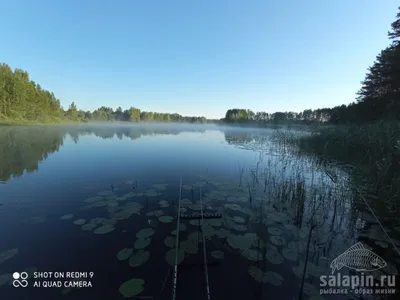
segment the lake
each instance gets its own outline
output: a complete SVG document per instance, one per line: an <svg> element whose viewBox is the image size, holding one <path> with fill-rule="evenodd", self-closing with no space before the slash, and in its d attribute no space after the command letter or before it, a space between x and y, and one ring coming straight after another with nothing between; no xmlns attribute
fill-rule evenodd
<svg viewBox="0 0 400 300"><path fill-rule="evenodd" d="M352 185L351 167L299 154L293 149L276 141L275 130L225 127L214 125L151 124L146 125L84 125L71 126L0 126L0 249L0 299L161 299L174 299L174 264L178 261L175 299L306 299L360 299L357 289L333 285L321 287L321 276L357 276L354 270L365 268L363 273L378 280L386 275L396 275L399 265L400 227L382 214L374 215ZM390 282L379 287L381 293L393 293L395 286ZM179 246L176 252L177 233Z"/></svg>

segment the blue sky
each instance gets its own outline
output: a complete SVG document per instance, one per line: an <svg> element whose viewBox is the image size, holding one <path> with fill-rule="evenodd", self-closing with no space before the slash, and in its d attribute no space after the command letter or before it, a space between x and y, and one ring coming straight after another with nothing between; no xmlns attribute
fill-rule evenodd
<svg viewBox="0 0 400 300"><path fill-rule="evenodd" d="M373 63L377 54L388 45L387 32L396 15L398 2L393 0L338 0L332 1L310 0L265 0L253 1L219 0L183 1L97 0L38 0L32 1L0 0L0 31L2 42L0 48L0 60L15 68L27 70L33 80L54 93L65 107L73 101L84 110L105 106L126 108L133 106L146 110L221 118L229 108L247 108L257 111L301 111L308 108L330 107L352 102L368 67Z"/></svg>

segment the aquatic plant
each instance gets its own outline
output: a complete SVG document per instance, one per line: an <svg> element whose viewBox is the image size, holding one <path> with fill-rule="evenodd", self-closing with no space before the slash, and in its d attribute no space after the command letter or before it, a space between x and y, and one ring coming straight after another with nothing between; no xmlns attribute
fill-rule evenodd
<svg viewBox="0 0 400 300"><path fill-rule="evenodd" d="M147 262L150 256L150 251L140 250L135 253L132 254L129 259L129 265L132 267L137 267L142 265L146 262Z"/></svg>
<svg viewBox="0 0 400 300"><path fill-rule="evenodd" d="M9 259L13 257L18 254L19 250L18 248L14 248L6 250L0 252L0 264Z"/></svg>
<svg viewBox="0 0 400 300"><path fill-rule="evenodd" d="M171 223L173 219L173 217L169 216L161 216L160 218L159 216L159 221L163 223Z"/></svg>
<svg viewBox="0 0 400 300"><path fill-rule="evenodd" d="M136 237L139 239L143 239L147 238L151 236L155 233L155 230L151 228L145 228L141 230L136 234Z"/></svg>
<svg viewBox="0 0 400 300"><path fill-rule="evenodd" d="M147 237L145 238L139 238L135 241L134 245L135 249L141 249L145 248L150 244L151 240L151 238Z"/></svg>
<svg viewBox="0 0 400 300"><path fill-rule="evenodd" d="M144 289L144 287L145 281L141 279L135 278L133 278L125 282L120 286L119 291L125 298L128 298L136 296L140 294Z"/></svg>
<svg viewBox="0 0 400 300"><path fill-rule="evenodd" d="M122 261L127 259L132 255L133 251L133 249L131 248L125 248L121 250L117 253L117 256L118 260Z"/></svg>
<svg viewBox="0 0 400 300"><path fill-rule="evenodd" d="M224 252L223 252L219 250L215 250L211 252L211 256L217 259L223 259L224 257Z"/></svg>
<svg viewBox="0 0 400 300"><path fill-rule="evenodd" d="M109 224L105 225L104 225L95 229L93 233L96 234L105 234L110 232L114 230L116 228L113 225Z"/></svg>

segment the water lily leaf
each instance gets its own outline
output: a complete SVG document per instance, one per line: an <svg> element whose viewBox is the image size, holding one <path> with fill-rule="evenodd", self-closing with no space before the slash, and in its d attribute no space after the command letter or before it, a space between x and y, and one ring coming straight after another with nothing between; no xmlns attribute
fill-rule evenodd
<svg viewBox="0 0 400 300"><path fill-rule="evenodd" d="M73 224L78 225L82 225L87 221L84 219L78 219L74 221L73 220Z"/></svg>
<svg viewBox="0 0 400 300"><path fill-rule="evenodd" d="M62 216L61 215L60 220L67 220L73 218L74 215L72 214L67 214Z"/></svg>
<svg viewBox="0 0 400 300"><path fill-rule="evenodd" d="M227 238L227 241L230 246L235 249L237 249L246 250L250 248L253 242L254 238L254 234L237 235L230 233Z"/></svg>
<svg viewBox="0 0 400 300"><path fill-rule="evenodd" d="M276 236L270 236L270 239L272 243L279 246L284 245L286 244L286 240L282 237Z"/></svg>
<svg viewBox="0 0 400 300"><path fill-rule="evenodd" d="M114 194L114 192L112 191L101 191L103 192L99 192L98 195L101 196L109 196Z"/></svg>
<svg viewBox="0 0 400 300"><path fill-rule="evenodd" d="M105 225L104 225L98 228L94 231L94 234L105 234L110 232L114 230L116 228L113 225L109 224Z"/></svg>
<svg viewBox="0 0 400 300"><path fill-rule="evenodd" d="M241 211L242 208L240 208L242 207L236 204L225 204L224 207L235 211Z"/></svg>
<svg viewBox="0 0 400 300"><path fill-rule="evenodd" d="M185 199L181 199L180 204L181 207L185 207L187 208L191 206L193 204L192 201L191 201L187 198L183 198Z"/></svg>
<svg viewBox="0 0 400 300"><path fill-rule="evenodd" d="M152 236L155 232L156 231L152 228L147 228L143 229L136 234L136 236L138 239L142 239Z"/></svg>
<svg viewBox="0 0 400 300"><path fill-rule="evenodd" d="M0 264L5 261L12 258L13 257L18 254L19 251L18 248L14 248L10 249L0 252Z"/></svg>
<svg viewBox="0 0 400 300"><path fill-rule="evenodd" d="M283 233L283 231L275 227L269 227L268 230L269 233L273 235L282 235Z"/></svg>
<svg viewBox="0 0 400 300"><path fill-rule="evenodd" d="M287 259L291 261L297 261L298 259L298 253L295 249L289 248L284 248L282 251L283 256Z"/></svg>
<svg viewBox="0 0 400 300"><path fill-rule="evenodd" d="M273 285L278 286L282 285L284 280L282 276L276 272L268 271L264 274L263 278L263 282L272 284Z"/></svg>
<svg viewBox="0 0 400 300"><path fill-rule="evenodd" d="M152 189L148 190L145 192L145 194L146 196L150 197L154 197L159 195L161 194L156 191L158 190Z"/></svg>
<svg viewBox="0 0 400 300"><path fill-rule="evenodd" d="M304 266L305 265L301 264L297 266L294 266L292 269L293 272L297 277L301 279L303 278ZM308 273L306 271L305 276L306 279L308 277Z"/></svg>
<svg viewBox="0 0 400 300"><path fill-rule="evenodd" d="M165 258L168 264L172 266L176 265L175 264L176 254L177 253L177 263L178 265L183 261L184 257L184 253L185 253L183 249L179 249L178 252L176 252L176 249L174 248L175 249L171 249L166 253Z"/></svg>
<svg viewBox="0 0 400 300"><path fill-rule="evenodd" d="M260 283L264 281L263 280L264 275L263 271L255 266L253 266L253 265L249 267L248 272L252 278L253 278L258 282Z"/></svg>
<svg viewBox="0 0 400 300"><path fill-rule="evenodd" d="M192 188L192 186L188 185L182 185L182 189L187 190L191 190Z"/></svg>
<svg viewBox="0 0 400 300"><path fill-rule="evenodd" d="M167 236L164 241L164 243L167 247L172 248L176 247L175 246L176 240L176 238L169 236Z"/></svg>
<svg viewBox="0 0 400 300"><path fill-rule="evenodd" d="M161 208L164 208L169 207L169 203L165 200L161 200L160 202L159 200L159 204Z"/></svg>
<svg viewBox="0 0 400 300"><path fill-rule="evenodd" d="M263 258L263 256L261 252L257 250L253 249L247 249L245 250L240 252L241 254L249 260L256 261L262 260Z"/></svg>
<svg viewBox="0 0 400 300"><path fill-rule="evenodd" d="M229 234L230 232L224 228L222 228L216 231L215 232L216 235L220 238L226 238Z"/></svg>
<svg viewBox="0 0 400 300"><path fill-rule="evenodd" d="M168 184L154 184L152 185L154 189L159 190L165 190L167 188Z"/></svg>
<svg viewBox="0 0 400 300"><path fill-rule="evenodd" d="M0 275L0 287L3 286L7 285L11 285L13 281L13 274L11 273L8 273Z"/></svg>
<svg viewBox="0 0 400 300"><path fill-rule="evenodd" d="M296 226L292 224L285 224L284 227L289 231L297 232L296 231L298 230L297 226Z"/></svg>
<svg viewBox="0 0 400 300"><path fill-rule="evenodd" d="M215 227L218 227L223 225L223 219L208 219L206 220L207 224L208 224Z"/></svg>
<svg viewBox="0 0 400 300"><path fill-rule="evenodd" d="M240 224L235 224L237 225L232 226L232 230L233 229L237 231L246 231L247 229L248 228L244 225Z"/></svg>
<svg viewBox="0 0 400 300"><path fill-rule="evenodd" d="M144 264L146 262L147 262L150 256L150 251L140 250L137 252L132 254L132 255L129 260L129 265L132 267L137 267Z"/></svg>
<svg viewBox="0 0 400 300"><path fill-rule="evenodd" d="M194 220L190 220L189 223L190 224L195 226L199 226L200 222L200 220L192 219Z"/></svg>
<svg viewBox="0 0 400 300"><path fill-rule="evenodd" d="M122 261L127 259L132 255L133 251L133 249L131 248L125 248L121 250L117 253L117 256L118 260Z"/></svg>
<svg viewBox="0 0 400 300"><path fill-rule="evenodd" d="M153 211L146 213L146 216L154 216L158 217L163 215L165 213L161 210L155 210L157 211Z"/></svg>
<svg viewBox="0 0 400 300"><path fill-rule="evenodd" d="M190 209L195 210L201 210L202 208L201 204L197 203L195 204L193 204L189 206Z"/></svg>
<svg viewBox="0 0 400 300"><path fill-rule="evenodd" d="M117 207L119 205L118 202L117 202L113 200L114 201L110 201L108 204L109 207Z"/></svg>
<svg viewBox="0 0 400 300"><path fill-rule="evenodd" d="M211 256L217 259L223 259L224 257L224 252L217 250L215 250L211 252Z"/></svg>
<svg viewBox="0 0 400 300"><path fill-rule="evenodd" d="M96 197L91 197L84 200L84 202L88 203L92 203L103 200L103 197L101 196L94 196Z"/></svg>
<svg viewBox="0 0 400 300"><path fill-rule="evenodd" d="M108 205L108 201L104 200L100 201L98 201L91 204L85 207L87 208L102 207L103 207Z"/></svg>
<svg viewBox="0 0 400 300"><path fill-rule="evenodd" d="M172 222L173 218L174 217L168 216L161 216L160 218L159 216L159 221L163 223L168 223Z"/></svg>
<svg viewBox="0 0 400 300"><path fill-rule="evenodd" d="M150 243L151 242L151 238L140 238L136 240L134 244L135 249L142 249L147 247Z"/></svg>
<svg viewBox="0 0 400 300"><path fill-rule="evenodd" d="M97 226L98 225L89 223L87 224L82 225L81 229L85 231L90 231L97 227Z"/></svg>
<svg viewBox="0 0 400 300"><path fill-rule="evenodd" d="M309 296L319 295L319 289L318 289L314 286L308 283L304 283L303 288L303 293Z"/></svg>
<svg viewBox="0 0 400 300"><path fill-rule="evenodd" d="M235 222L238 223L244 223L245 221L245 219L241 217L237 216L235 216L231 219Z"/></svg>
<svg viewBox="0 0 400 300"><path fill-rule="evenodd" d="M266 256L267 260L271 262L273 264L280 264L284 262L284 259L282 255L277 251L273 248L269 248L266 252Z"/></svg>
<svg viewBox="0 0 400 300"><path fill-rule="evenodd" d="M134 278L125 282L120 286L119 291L125 298L127 298L139 295L144 289L144 285L145 281L141 279Z"/></svg>
<svg viewBox="0 0 400 300"><path fill-rule="evenodd" d="M387 247L388 249L388 244L384 242L380 241L375 241L374 243L379 246L386 249Z"/></svg>

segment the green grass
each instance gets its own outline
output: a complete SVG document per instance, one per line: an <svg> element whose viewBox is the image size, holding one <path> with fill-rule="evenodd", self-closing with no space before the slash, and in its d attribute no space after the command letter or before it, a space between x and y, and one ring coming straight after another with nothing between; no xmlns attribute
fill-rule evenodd
<svg viewBox="0 0 400 300"><path fill-rule="evenodd" d="M294 134L278 132L276 137L285 148L289 145L294 146L299 153L309 155L314 155L331 160L354 165L355 167L354 174L354 178L362 179L367 182L370 189L368 193L375 193L374 198L384 205L388 211L398 213L400 210L400 122L379 122L371 125L357 125L326 127L315 128L310 135L298 136Z"/></svg>

